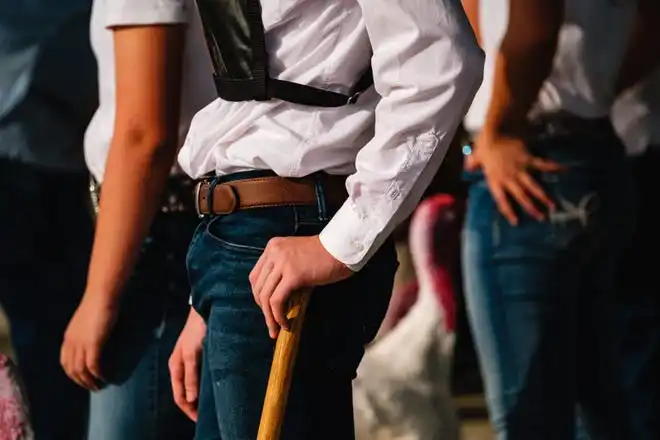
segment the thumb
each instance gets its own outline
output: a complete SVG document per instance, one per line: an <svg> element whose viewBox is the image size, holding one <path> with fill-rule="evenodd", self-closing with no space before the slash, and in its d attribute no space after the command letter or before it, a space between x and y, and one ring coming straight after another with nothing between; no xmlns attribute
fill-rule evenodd
<svg viewBox="0 0 660 440"><path fill-rule="evenodd" d="M468 171L473 172L475 171L479 168L480 164L478 158L475 153L474 150L472 153L466 156L465 163L465 169Z"/></svg>

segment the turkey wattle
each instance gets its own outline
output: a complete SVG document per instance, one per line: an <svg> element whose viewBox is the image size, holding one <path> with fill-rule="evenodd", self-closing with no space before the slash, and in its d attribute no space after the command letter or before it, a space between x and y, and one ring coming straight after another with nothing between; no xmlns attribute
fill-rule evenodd
<svg viewBox="0 0 660 440"><path fill-rule="evenodd" d="M21 384L17 369L8 357L0 352L0 440L33 440L33 435L29 421L28 408Z"/></svg>
<svg viewBox="0 0 660 440"><path fill-rule="evenodd" d="M439 195L424 201L414 214L410 228L409 244L418 282L395 293L385 324L391 327L368 348L354 384L354 399L357 425L362 435L370 439L431 440L454 440L459 438L459 427L450 390L450 369L454 343L455 311L451 273L453 257L458 244L459 230L454 199L446 195Z"/></svg>

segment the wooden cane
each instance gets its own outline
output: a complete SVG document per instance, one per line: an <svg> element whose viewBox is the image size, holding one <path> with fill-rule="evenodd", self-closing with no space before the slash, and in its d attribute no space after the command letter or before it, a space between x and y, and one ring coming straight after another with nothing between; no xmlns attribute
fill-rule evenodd
<svg viewBox="0 0 660 440"><path fill-rule="evenodd" d="M295 362L303 326L304 319L311 294L311 289L304 289L294 293L291 298L289 311L287 317L290 322L290 331L282 329L279 333L277 340L261 417L257 440L279 440L281 429L284 421L287 399L292 379Z"/></svg>

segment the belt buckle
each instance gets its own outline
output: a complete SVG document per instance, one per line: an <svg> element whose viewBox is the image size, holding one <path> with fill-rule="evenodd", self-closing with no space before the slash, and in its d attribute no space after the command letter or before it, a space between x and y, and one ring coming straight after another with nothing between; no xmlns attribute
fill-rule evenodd
<svg viewBox="0 0 660 440"><path fill-rule="evenodd" d="M204 181L202 180L201 180L196 183L194 193L194 201L195 211L197 215L200 219L204 217L204 213L203 215L200 208L200 198L201 188Z"/></svg>

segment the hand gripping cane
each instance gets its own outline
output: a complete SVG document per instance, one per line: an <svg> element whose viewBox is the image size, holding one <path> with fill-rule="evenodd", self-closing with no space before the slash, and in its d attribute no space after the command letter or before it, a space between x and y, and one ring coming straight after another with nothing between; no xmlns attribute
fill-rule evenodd
<svg viewBox="0 0 660 440"><path fill-rule="evenodd" d="M296 292L291 296L290 307L287 317L290 322L290 330L280 330L277 340L263 407L257 440L279 440L281 430L284 419L286 405L302 330L305 315L311 294L311 289L304 289Z"/></svg>

